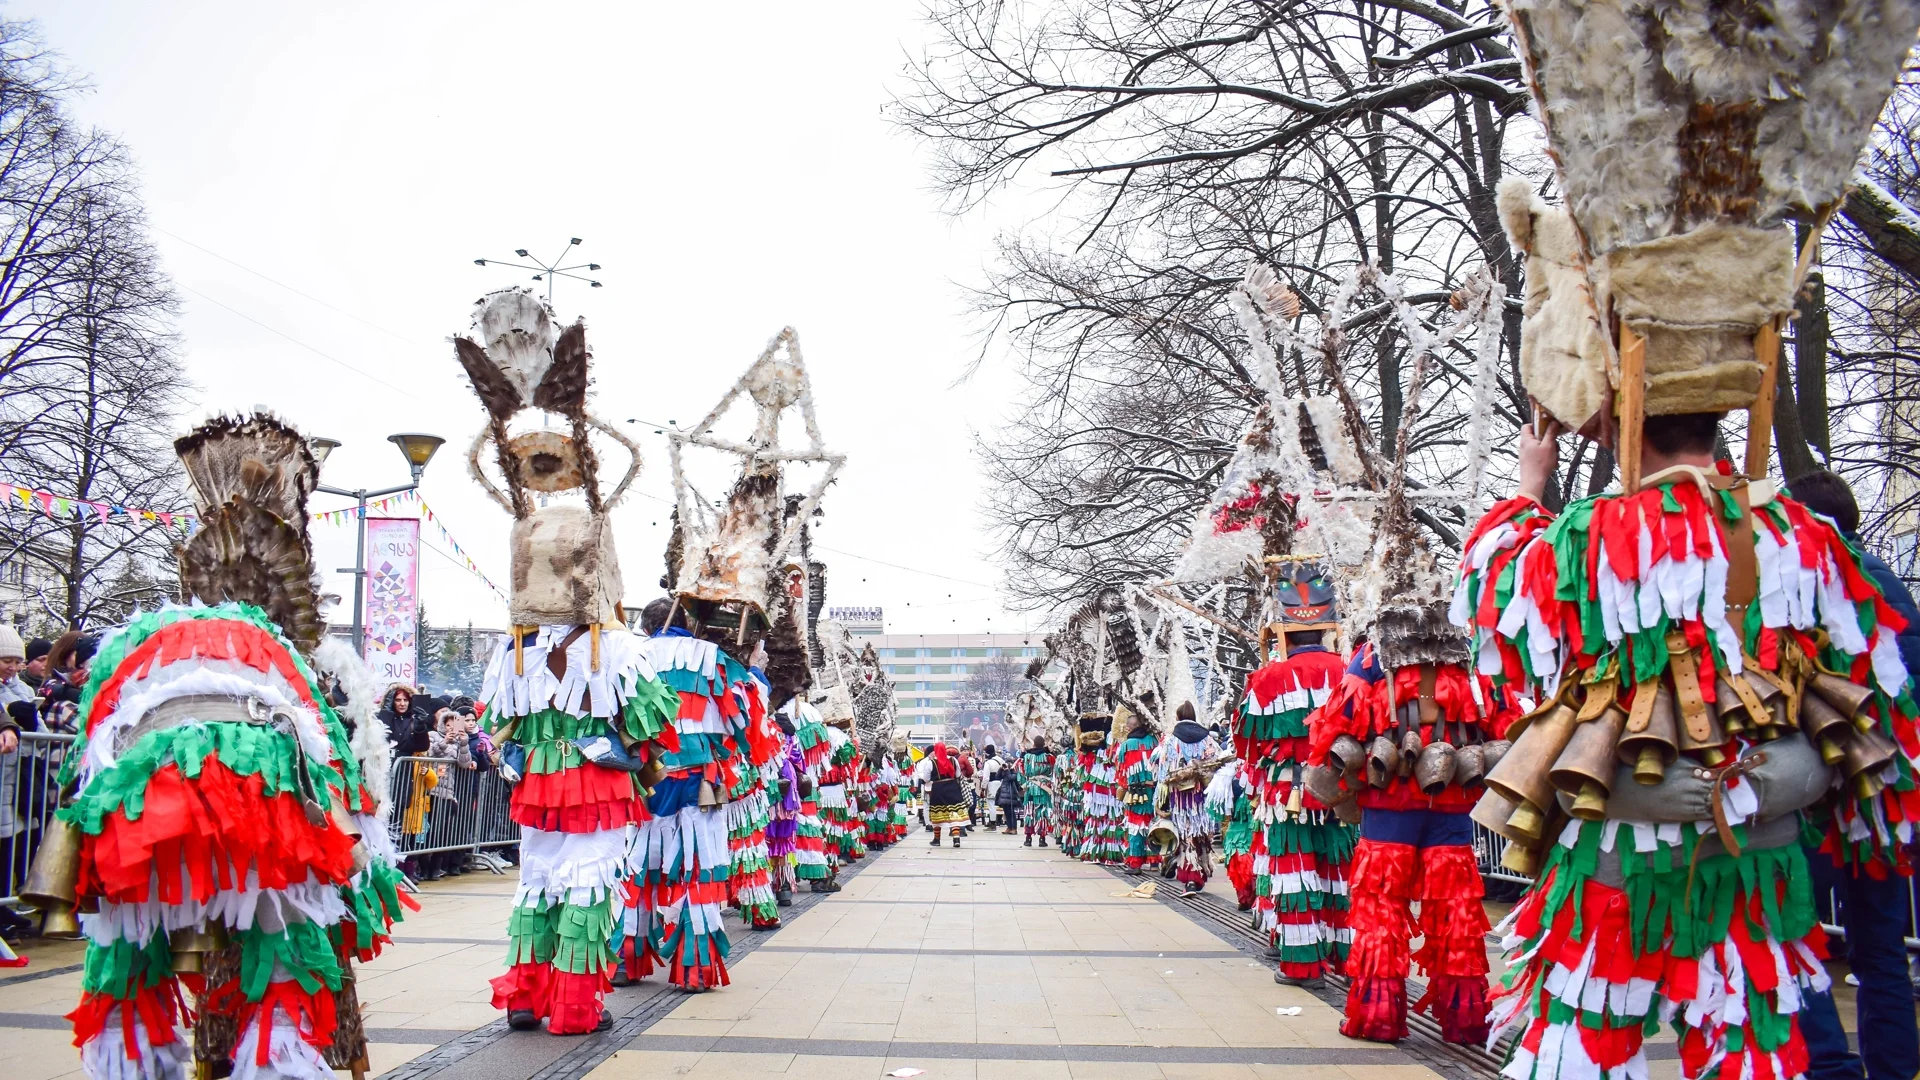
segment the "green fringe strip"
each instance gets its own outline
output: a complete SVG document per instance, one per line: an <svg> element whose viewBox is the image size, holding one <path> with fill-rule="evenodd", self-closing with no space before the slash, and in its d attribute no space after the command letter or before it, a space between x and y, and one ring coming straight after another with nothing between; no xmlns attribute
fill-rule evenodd
<svg viewBox="0 0 1920 1080"><path fill-rule="evenodd" d="M154 774L171 763L188 779L198 779L210 755L241 776L261 776L268 796L299 790L292 736L250 724L226 722L204 723L195 722L147 733L107 771L95 777L71 806L59 812L62 819L81 827L88 835L99 835L106 815L121 810L128 820L138 820L144 810L144 793ZM329 784L338 784L340 775L329 766L308 758L308 774L316 791L324 792Z"/></svg>
<svg viewBox="0 0 1920 1080"><path fill-rule="evenodd" d="M588 907L541 901L513 909L508 923L509 949L506 963L510 966L524 963L551 964L558 970L573 974L584 974L601 970L614 961L612 945L615 916L613 894Z"/></svg>

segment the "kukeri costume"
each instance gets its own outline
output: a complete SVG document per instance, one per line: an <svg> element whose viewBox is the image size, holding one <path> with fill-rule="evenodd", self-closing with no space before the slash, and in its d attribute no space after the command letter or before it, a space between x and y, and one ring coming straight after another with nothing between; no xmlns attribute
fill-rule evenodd
<svg viewBox="0 0 1920 1080"><path fill-rule="evenodd" d="M1811 21L1790 5L1768 16L1798 26L1790 49L1756 28L1724 33L1717 9L1689 2L1670 8L1519 3L1510 8L1572 217L1511 186L1500 197L1510 236L1529 259L1521 370L1528 392L1568 428L1609 430L1622 465L1622 492L1578 501L1555 516L1527 498L1497 504L1468 536L1452 615L1471 630L1479 670L1541 695L1474 816L1509 837L1507 860L1539 875L1508 921L1509 985L1494 1009L1495 1033L1520 1032L1507 1077L1647 1076L1642 1038L1664 1021L1679 1032L1682 1077L1796 1077L1808 1069L1799 1018L1807 993L1827 986L1795 810L1826 797L1832 812L1828 842L1847 858L1896 864L1915 810L1912 708L1892 614L1833 525L1778 494L1764 477L1780 325L1800 284L1789 214L1822 221L1835 206L1920 22L1920 4L1838 4ZM1749 409L1747 474L1687 466L1639 476L1643 416L1718 413ZM1585 41L1617 40L1608 78L1593 80ZM1632 168L1615 167L1630 144Z"/></svg>
<svg viewBox="0 0 1920 1080"><path fill-rule="evenodd" d="M479 697L489 729L515 782L509 813L521 827L520 880L508 926L508 972L493 980L494 1006L507 1010L514 1027L531 1028L544 1018L555 1035L587 1032L610 1020L600 1005L616 955L617 916L625 884L628 827L649 818L638 770L657 767L676 698L657 678L640 640L626 630L620 609L622 586L607 514L640 470L637 448L585 410L589 356L582 322L558 332L547 304L522 289L507 289L486 295L476 307L472 338L455 338L456 354L489 416L468 457L473 477L513 517L511 631L489 662ZM633 461L611 495L602 494L590 432L596 429L628 449ZM561 414L570 430L510 433L509 423L528 407ZM535 496L579 490L585 503L558 502L536 510ZM498 486L483 472L481 458L489 442L505 488Z"/></svg>
<svg viewBox="0 0 1920 1080"><path fill-rule="evenodd" d="M213 420L176 442L200 516L200 528L178 552L182 586L193 602L138 615L102 640L78 710L80 733L62 765L60 788L69 794L38 854L22 894L47 912L47 933L88 938L80 1004L70 1015L84 1071L96 1080L179 1080L190 1063L243 1078L330 1078L335 1067L365 1071L365 1045L349 962L376 954L403 905L379 804L338 714L321 691L312 659L323 634L306 531L306 498L317 483L318 467L298 433L266 416ZM359 706L372 696L362 673Z"/></svg>
<svg viewBox="0 0 1920 1080"><path fill-rule="evenodd" d="M1332 587L1322 567L1314 560L1288 558L1271 565L1276 601L1275 620L1262 637L1276 641L1280 654L1250 675L1234 729L1235 752L1245 764L1241 774L1252 817L1249 833L1250 871L1256 927L1268 934L1281 978L1305 983L1340 970L1350 944L1348 882L1356 831L1306 788L1303 777L1310 744L1309 717L1327 701L1344 676L1347 664L1338 655L1317 644L1288 648L1286 633L1321 633L1338 628Z"/></svg>

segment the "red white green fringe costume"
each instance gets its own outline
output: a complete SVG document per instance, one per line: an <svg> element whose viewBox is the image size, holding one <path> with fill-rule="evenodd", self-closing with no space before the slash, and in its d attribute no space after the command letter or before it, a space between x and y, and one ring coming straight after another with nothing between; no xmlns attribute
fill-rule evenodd
<svg viewBox="0 0 1920 1080"><path fill-rule="evenodd" d="M1079 853L1081 860L1110 864L1124 863L1127 852L1124 818L1120 797L1121 788L1116 781L1119 744L1111 742L1091 754L1082 753L1083 791L1082 805L1085 834Z"/></svg>
<svg viewBox="0 0 1920 1080"><path fill-rule="evenodd" d="M809 703L795 700L788 702L789 716L796 724L792 739L803 763L802 773L812 786L811 792L801 796L796 826L795 875L799 881L825 881L832 877L835 864L830 855L825 826L820 815L818 796L818 783L832 751L828 727L823 722L817 709Z"/></svg>
<svg viewBox="0 0 1920 1080"><path fill-rule="evenodd" d="M1125 864L1129 870L1139 870L1149 865L1157 866L1161 858L1147 849L1146 835L1154 820L1154 793L1157 779L1153 759L1159 744L1159 738L1149 731L1137 736L1129 735L1119 746L1116 776L1121 787L1124 813L1126 854Z"/></svg>
<svg viewBox="0 0 1920 1080"><path fill-rule="evenodd" d="M1056 845L1062 853L1070 857L1080 857L1088 838L1084 806L1086 785L1083 762L1090 762L1095 752L1076 748L1070 752L1059 755L1055 764L1055 784L1058 795L1051 812L1056 836Z"/></svg>
<svg viewBox="0 0 1920 1080"><path fill-rule="evenodd" d="M1907 682L1894 637L1901 623L1860 568L1857 556L1832 523L1781 497L1752 507L1759 592L1738 628L1727 621L1728 530L1741 516L1730 494L1685 476L1627 495L1601 496L1574 504L1556 519L1524 497L1496 505L1468 537L1452 615L1471 630L1481 671L1550 693L1565 679L1618 670L1623 684L1658 677L1667 666L1666 634L1678 629L1697 650L1702 667L1737 672L1750 662L1772 670L1788 643L1861 685L1881 687L1875 711L1881 730L1902 748L1878 797L1843 801L1825 842L1848 858L1892 863L1916 813L1913 765L1917 748L1911 699L1883 692ZM1648 1075L1641 1039L1663 1021L1680 1031L1682 1077L1790 1078L1806 1071L1807 1053L1797 1019L1803 991L1827 987L1804 857L1798 845L1694 857L1711 823L1656 825L1608 820L1571 823L1546 854L1541 876L1502 928L1510 951L1507 986L1494 1012L1495 1036L1519 1028L1522 1038L1504 1073L1515 1080ZM1743 780L1727 792L1735 834L1744 842L1739 792ZM1618 881L1600 874L1617 855ZM1748 749L1734 738L1729 757Z"/></svg>
<svg viewBox="0 0 1920 1080"><path fill-rule="evenodd" d="M839 866L861 859L866 852L863 838L865 827L858 814L855 796L857 746L852 737L839 727L828 725L825 730L831 748L820 776L817 798L828 848Z"/></svg>
<svg viewBox="0 0 1920 1080"><path fill-rule="evenodd" d="M1484 938L1490 927L1481 901L1484 894L1468 815L1485 789L1450 783L1436 795L1425 794L1408 775L1379 788L1363 787L1357 796L1363 815L1349 876L1351 944L1345 967L1349 981L1342 1035L1378 1041L1396 1041L1407 1036L1406 980L1415 962L1429 978L1426 995L1411 1007L1414 1012L1431 1011L1447 1042L1478 1043L1487 1039L1487 961ZM1499 738L1512 718L1512 710L1486 708L1496 697L1491 681L1453 665L1412 665L1384 673L1370 644L1359 648L1339 689L1311 719L1310 764L1321 764L1335 738L1347 733L1366 746L1377 736L1396 732L1395 707L1421 700L1424 671L1432 671L1430 695L1438 710L1434 723L1478 728L1483 742ZM1443 733L1431 725L1421 730L1423 746L1443 740ZM1410 951L1415 936L1424 939L1419 952ZM1420 904L1417 923L1411 906Z"/></svg>
<svg viewBox="0 0 1920 1080"><path fill-rule="evenodd" d="M1256 901L1252 851L1253 837L1252 805L1247 786L1242 777L1247 763L1237 760L1217 772L1206 790L1206 808L1222 829L1222 847L1228 878L1234 889L1240 911L1253 911Z"/></svg>
<svg viewBox="0 0 1920 1080"><path fill-rule="evenodd" d="M729 842L729 897L742 919L757 928L775 928L779 923L766 831L772 817L768 772L772 770L771 783L776 791L779 777L777 759L772 758L756 768L742 769L740 778L726 807Z"/></svg>
<svg viewBox="0 0 1920 1080"><path fill-rule="evenodd" d="M501 643L490 661L479 696L497 744L516 744L526 751L524 774L513 790L509 813L521 827L520 878L508 926L508 972L492 980L494 1008L533 1011L555 1035L591 1032L598 1023L617 951L618 914L624 893L628 826L648 820L647 805L634 773L588 761L575 741L600 737L635 746L637 757L660 752L638 744L669 740L675 698L656 676L638 638L622 629L598 630L597 661L592 629L573 638L576 626L541 626L524 636L517 651L512 640ZM549 655L563 649L562 675L553 674Z"/></svg>
<svg viewBox="0 0 1920 1080"><path fill-rule="evenodd" d="M1250 676L1234 729L1234 744L1251 809L1249 852L1255 926L1279 949L1279 972L1286 977L1305 980L1340 971L1352 938L1348 925L1348 874L1357 833L1305 790L1300 776L1309 752L1309 714L1326 702L1345 674L1345 662L1335 653L1312 647L1267 663ZM1299 810L1288 810L1296 784L1301 788ZM1227 838L1230 874L1234 838Z"/></svg>
<svg viewBox="0 0 1920 1080"><path fill-rule="evenodd" d="M645 978L656 961L667 964L669 984L688 990L705 990L728 984L725 960L730 948L722 917L730 871L726 795L740 784L742 775L768 762L777 746L777 733L764 706L766 687L745 667L710 642L671 630L645 640L643 651L677 699L663 762L668 770L648 798L649 819L640 824L625 860L632 877L630 926L644 927L646 947L634 976Z"/></svg>
<svg viewBox="0 0 1920 1080"><path fill-rule="evenodd" d="M88 941L80 1004L70 1015L85 1072L95 1080L173 1080L182 1076L193 1052L176 1027L193 1019L183 990L203 995L209 1009L234 1016L239 1032L231 1075L240 1078L332 1078L321 1051L334 1041L335 1001L349 957L370 958L380 949L403 904L392 862L367 856L348 832L383 832L342 724L306 662L258 607L229 603L215 606L170 606L137 617L102 642L80 707L81 733L62 767L62 784L78 780L78 798L59 815L83 833L77 893L98 908L79 917ZM241 957L237 979L210 987L199 974L174 975L169 932L223 927ZM233 708L253 714L251 722L233 718Z"/></svg>

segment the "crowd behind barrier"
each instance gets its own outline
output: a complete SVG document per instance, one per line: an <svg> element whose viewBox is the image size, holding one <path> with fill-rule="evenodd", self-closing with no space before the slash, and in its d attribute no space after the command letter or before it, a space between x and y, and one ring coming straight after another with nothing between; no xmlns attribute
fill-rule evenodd
<svg viewBox="0 0 1920 1080"><path fill-rule="evenodd" d="M510 784L491 768L465 769L448 757L404 757L395 759L391 769L389 831L395 848L402 858L513 847L519 843L519 826L509 818ZM18 751L0 756L0 902L15 902L57 803L57 775L74 735L23 731ZM1482 877L1492 886L1524 887L1528 880L1501 867L1502 839L1476 824L1474 845ZM1920 917L1912 889L1906 940L1909 950L1920 951L1920 937L1914 936ZM1833 896L1821 897L1818 903L1829 933L1842 934L1836 923Z"/></svg>

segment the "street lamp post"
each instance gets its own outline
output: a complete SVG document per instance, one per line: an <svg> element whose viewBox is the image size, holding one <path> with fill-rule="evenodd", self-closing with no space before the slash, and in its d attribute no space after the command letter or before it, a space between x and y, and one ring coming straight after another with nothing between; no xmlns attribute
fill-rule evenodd
<svg viewBox="0 0 1920 1080"><path fill-rule="evenodd" d="M561 265L574 247L583 243L579 237L573 237L560 256L548 263L542 263L525 248L515 249L515 256L531 261L532 265L509 262L497 259L482 258L473 260L476 266L501 266L519 269L541 271L533 276L532 280L546 282L547 300L551 303L554 281L561 277L585 282L592 288L602 288L602 282L573 272L578 270L597 271L601 269L601 264L590 262L568 266Z"/></svg>
<svg viewBox="0 0 1920 1080"><path fill-rule="evenodd" d="M355 567L337 569L354 577L352 638L355 654L364 656L364 635L366 510L370 500L417 489L426 466L444 440L437 436L420 433L401 433L388 436L407 460L411 475L411 483L382 489L344 489L321 484L315 488L320 492L353 498L357 501L356 548ZM309 447L321 465L341 442L328 438L316 437L309 440Z"/></svg>

